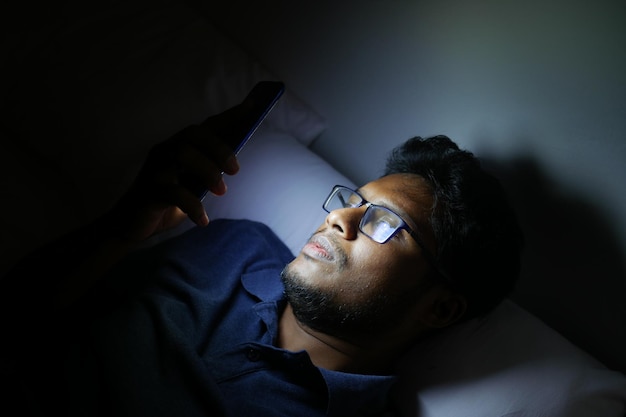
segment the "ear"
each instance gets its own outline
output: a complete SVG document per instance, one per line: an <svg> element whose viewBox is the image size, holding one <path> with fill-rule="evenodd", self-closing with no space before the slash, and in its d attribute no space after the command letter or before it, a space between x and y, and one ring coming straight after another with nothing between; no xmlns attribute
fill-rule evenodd
<svg viewBox="0 0 626 417"><path fill-rule="evenodd" d="M435 329L443 328L452 325L461 319L465 314L467 307L467 301L465 297L442 286L437 286L431 290L429 295L430 301L427 308L422 317L423 324L430 328Z"/></svg>

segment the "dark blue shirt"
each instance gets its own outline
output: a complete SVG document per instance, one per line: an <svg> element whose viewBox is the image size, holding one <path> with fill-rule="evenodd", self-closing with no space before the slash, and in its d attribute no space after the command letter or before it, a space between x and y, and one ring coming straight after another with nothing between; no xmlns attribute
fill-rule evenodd
<svg viewBox="0 0 626 417"><path fill-rule="evenodd" d="M65 382L61 383L64 395L53 400L61 403L67 415L198 416L214 415L243 416L359 416L384 415L387 394L394 381L393 377L350 374L320 369L313 365L306 352L291 352L276 347L279 315L285 306L280 271L294 257L281 241L264 225L248 221L215 220L206 228L197 228L167 242L139 253L113 271L106 287L102 288L87 308L90 319L79 331L71 331L72 344L63 343ZM41 383L41 390L50 389L50 383Z"/></svg>

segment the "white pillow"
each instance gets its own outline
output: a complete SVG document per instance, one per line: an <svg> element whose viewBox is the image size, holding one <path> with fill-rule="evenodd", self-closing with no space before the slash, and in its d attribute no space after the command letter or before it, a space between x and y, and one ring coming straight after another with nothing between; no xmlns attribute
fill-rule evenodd
<svg viewBox="0 0 626 417"><path fill-rule="evenodd" d="M495 311L483 320L472 320L419 345L400 362L399 369L403 381L397 393L397 401L405 416L442 417L623 417L626 412L626 377L621 373L609 370L534 316L509 300L505 300Z"/></svg>

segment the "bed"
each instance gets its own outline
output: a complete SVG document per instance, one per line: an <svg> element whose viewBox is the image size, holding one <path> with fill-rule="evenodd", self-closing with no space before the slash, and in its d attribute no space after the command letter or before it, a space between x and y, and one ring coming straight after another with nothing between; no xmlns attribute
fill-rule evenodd
<svg viewBox="0 0 626 417"><path fill-rule="evenodd" d="M238 103L257 81L277 79L269 70L183 2L137 1L111 2L94 9L79 2L15 11L14 26L3 42L2 112L3 118L0 157L3 204L0 274L5 272L21 255L67 231L91 220L108 209L130 183L151 146L187 126ZM626 376L605 366L509 299L486 318L469 322L420 345L399 361L398 368L402 381L391 400L398 403L405 416L480 416L623 417L626 412ZM230 191L221 198L208 196L204 202L210 218L245 218L266 223L295 254L325 216L320 203L334 184L357 186L308 147L328 127L323 117L288 87L284 96L240 156L241 174L226 179ZM194 227L189 221L167 235L157 236L151 244Z"/></svg>

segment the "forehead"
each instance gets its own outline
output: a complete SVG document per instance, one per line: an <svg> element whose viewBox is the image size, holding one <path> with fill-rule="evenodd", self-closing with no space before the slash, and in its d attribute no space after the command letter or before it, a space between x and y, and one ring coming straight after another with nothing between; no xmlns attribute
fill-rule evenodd
<svg viewBox="0 0 626 417"><path fill-rule="evenodd" d="M429 220L433 204L433 200L429 185L421 176L414 174L392 174L368 183L359 189L359 193L367 200L373 203L387 207L398 213L411 226L421 229L425 227L429 228Z"/></svg>

